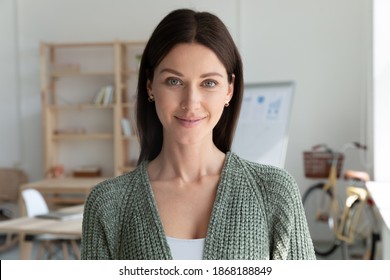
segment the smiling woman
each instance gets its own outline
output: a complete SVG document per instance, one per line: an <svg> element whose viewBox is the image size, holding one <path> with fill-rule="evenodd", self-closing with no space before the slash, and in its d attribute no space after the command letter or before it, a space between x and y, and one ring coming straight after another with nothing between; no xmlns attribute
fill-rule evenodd
<svg viewBox="0 0 390 280"><path fill-rule="evenodd" d="M286 171L278 168L246 161L230 151L242 100L243 90L243 73L240 55L226 27L219 18L210 13L181 9L169 13L155 29L148 42L141 59L137 98L137 127L141 150L137 168L129 173L99 183L90 193L85 207L83 224L82 259L315 259L314 252L296 182Z"/></svg>
<svg viewBox="0 0 390 280"><path fill-rule="evenodd" d="M228 105L233 95L233 86L234 78L229 83L228 74L225 68L213 51L203 45L196 43L183 43L176 46L170 51L156 68L153 81L148 80L147 85L149 100L154 100L157 114L163 128L163 142L166 143L164 149L175 149L175 144L203 143L205 149L210 150L214 144L212 140L213 130L220 119L226 104Z"/></svg>

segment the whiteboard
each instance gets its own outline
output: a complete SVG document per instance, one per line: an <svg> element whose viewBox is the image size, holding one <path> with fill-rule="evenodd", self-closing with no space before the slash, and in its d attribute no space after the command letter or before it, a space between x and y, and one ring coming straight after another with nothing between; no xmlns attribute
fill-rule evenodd
<svg viewBox="0 0 390 280"><path fill-rule="evenodd" d="M255 162L272 165L283 168L284 167L288 141L288 137L290 120L295 86L293 82L273 82L271 83L261 83L245 85L242 105L239 119L232 147L232 151L245 159Z"/></svg>

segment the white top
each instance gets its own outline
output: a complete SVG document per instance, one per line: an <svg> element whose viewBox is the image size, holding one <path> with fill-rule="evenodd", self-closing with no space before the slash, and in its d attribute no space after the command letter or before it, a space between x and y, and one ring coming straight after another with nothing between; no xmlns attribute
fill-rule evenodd
<svg viewBox="0 0 390 280"><path fill-rule="evenodd" d="M205 241L205 238L197 239L182 239L167 237L168 244L170 248L173 260L202 260Z"/></svg>

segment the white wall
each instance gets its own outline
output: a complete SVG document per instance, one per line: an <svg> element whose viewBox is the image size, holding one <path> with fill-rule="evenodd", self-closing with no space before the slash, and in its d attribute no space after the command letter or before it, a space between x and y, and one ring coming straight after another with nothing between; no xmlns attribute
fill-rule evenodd
<svg viewBox="0 0 390 280"><path fill-rule="evenodd" d="M310 1L303 0L285 1L251 1L242 1L241 18L241 28L242 48L247 82L285 80L292 80L296 82L296 92L292 115L286 167L295 177L301 185L301 189L305 189L310 182L304 179L302 151L308 149L314 144L326 143L335 148L339 148L345 141L361 141L367 143L364 124L366 96L368 89L370 47L370 10L369 1L344 0ZM345 163L360 168L364 168L357 153L350 151L347 155L350 160Z"/></svg>
<svg viewBox="0 0 390 280"><path fill-rule="evenodd" d="M0 62L0 137L0 166L12 166L19 165L21 161L20 131L19 108L19 97L18 68L17 46L16 21L17 17L16 12L16 7L14 1L10 0L0 0L0 7Z"/></svg>
<svg viewBox="0 0 390 280"><path fill-rule="evenodd" d="M390 9L390 2L383 0L375 0L374 13L374 67L374 119L375 123L374 130L374 138L375 148L374 152L375 164L375 179L379 181L383 181L390 182L390 177L389 167L390 165L390 131L389 127L390 113L389 107L390 103L390 37L389 29L390 23L389 15Z"/></svg>
<svg viewBox="0 0 390 280"><path fill-rule="evenodd" d="M227 24L243 55L246 82L257 82L295 80L296 90L290 133L290 138L285 167L295 176L303 191L310 182L304 179L302 152L315 144L325 142L336 148L346 141L359 140L366 142L365 113L367 93L369 88L370 12L370 0L320 0L316 1L294 0L245 0L191 1L171 0L167 1L105 0L97 1L81 0L18 0L17 17L19 58L21 103L17 99L17 88L14 83L7 82L2 93L3 98L11 99L9 108L19 106L21 114L13 118L19 121L23 131L22 150L15 146L11 152L4 145L0 146L1 154L13 153L23 159L23 166L33 181L42 177L41 117L40 110L38 47L41 40L50 41L97 41L118 39L140 40L147 39L158 21L170 10L181 7L187 7L214 12ZM18 140L18 134L6 134L7 142L15 144ZM5 30L10 37L15 36L1 23L0 34ZM3 164L13 165L16 160L9 156ZM2 118L0 122L1 128L7 125L8 118ZM0 44L0 54L2 57L7 50ZM0 15L13 13L1 9ZM360 158L351 155L351 159L358 162ZM4 66L0 64L0 71L4 71ZM10 9L12 5L4 7Z"/></svg>

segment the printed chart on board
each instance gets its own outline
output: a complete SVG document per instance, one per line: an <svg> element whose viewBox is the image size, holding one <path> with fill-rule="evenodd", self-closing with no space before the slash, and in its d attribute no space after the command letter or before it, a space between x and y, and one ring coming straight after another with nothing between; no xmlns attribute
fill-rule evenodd
<svg viewBox="0 0 390 280"><path fill-rule="evenodd" d="M269 164L280 167L284 167L286 153L288 141L288 136L291 113L294 91L294 82L277 82L275 83L263 83L246 85L244 89L244 94L241 112L232 148L232 150L240 156L248 160L265 164Z"/></svg>

